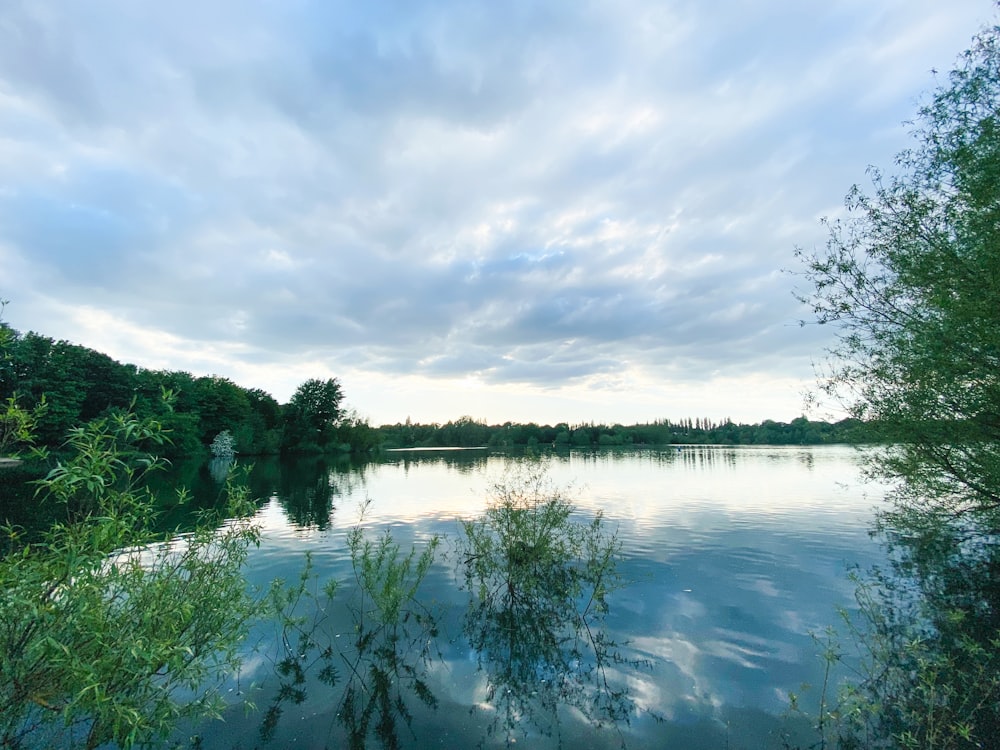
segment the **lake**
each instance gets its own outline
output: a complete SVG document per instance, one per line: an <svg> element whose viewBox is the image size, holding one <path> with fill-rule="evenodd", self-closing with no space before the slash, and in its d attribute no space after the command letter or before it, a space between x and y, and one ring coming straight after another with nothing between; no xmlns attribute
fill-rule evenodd
<svg viewBox="0 0 1000 750"><path fill-rule="evenodd" d="M242 673L223 688L232 703L222 721L195 727L203 747L303 747L392 746L423 748L501 747L780 748L786 735L806 745L808 721L788 714L788 693L810 682L803 703L815 705L824 667L811 634L837 622L836 608L854 603L848 569L882 562L883 554L867 533L874 509L883 499L882 489L860 482L860 453L851 447L668 447L661 449L575 451L542 457L546 478L575 505L569 522L582 529L603 513L602 540L617 535L616 586L608 588L603 612L585 587L567 607L551 578L530 578L536 583L504 583L497 597L536 596L519 611L486 601L491 596L464 575L475 555L464 541L462 521L484 517L493 485L506 483L525 460L478 451L398 452L362 467L330 467L321 461L260 462L250 483L266 501L259 512L264 538L249 560L248 577L259 586L276 577L296 581L309 551L317 577L341 582L332 600L320 611L315 600L301 601L294 613L305 618L299 626L330 647L326 654L296 642L295 630L264 623L252 632ZM424 551L434 537L441 539L413 601L403 603L391 627L380 627L353 567L349 535L360 522L372 547L387 530L403 552ZM282 709L266 745L261 738L262 722L272 704ZM559 573L562 581L586 568L578 560ZM241 699L251 698L258 710L247 713ZM285 700L273 703L282 681Z"/></svg>

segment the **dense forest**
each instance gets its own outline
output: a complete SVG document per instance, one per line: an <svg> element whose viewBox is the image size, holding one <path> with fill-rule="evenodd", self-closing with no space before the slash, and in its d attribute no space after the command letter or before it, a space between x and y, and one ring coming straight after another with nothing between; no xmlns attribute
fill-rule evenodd
<svg viewBox="0 0 1000 750"><path fill-rule="evenodd" d="M264 390L244 388L221 376L197 376L181 371L150 370L119 362L95 350L31 332L23 335L4 326L8 342L0 366L0 401L36 413L32 429L36 446L60 447L71 428L93 419L129 409L140 418L155 417L171 440L161 451L168 457L197 455L206 452L215 438L226 430L233 437L235 451L245 455L288 453L365 452L375 449L379 438L365 421L343 407L343 391L337 379L311 379L301 384L287 404L280 404ZM16 428L9 409L0 412L0 446L7 434Z"/></svg>

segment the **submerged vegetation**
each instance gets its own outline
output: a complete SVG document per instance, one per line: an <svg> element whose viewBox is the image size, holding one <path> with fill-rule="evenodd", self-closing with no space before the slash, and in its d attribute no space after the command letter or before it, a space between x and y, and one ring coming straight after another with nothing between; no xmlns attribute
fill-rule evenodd
<svg viewBox="0 0 1000 750"><path fill-rule="evenodd" d="M273 621L274 638L257 642L255 654L269 658L274 675L263 682L270 700L259 721L259 741L277 739L287 707L304 703L312 691L321 690L334 709L330 732L350 747L399 747L405 734L415 735L414 715L438 709L431 674L442 612L420 594L441 543L437 536L405 551L389 532L370 534L360 521L346 536L354 580L323 580L308 555L297 583L274 582L268 591L249 588L242 571L248 553L261 536L248 490L230 475L222 505L199 513L192 529L181 534L156 530L157 497L147 480L165 462L149 451L167 440L161 423L126 412L94 420L69 432L69 450L38 486L65 515L37 540L24 540L16 527L5 528L7 553L0 563L4 596L0 611L0 745L9 748L131 746L157 744L228 710L220 691L241 673L247 632ZM620 545L599 516L589 522L577 521L571 501L548 484L538 464L533 472L498 481L487 513L464 524L456 558L471 595L462 631L489 686L486 701L494 705L485 737L501 734L511 743L525 718L542 733L556 736L565 711L577 712L595 727L625 724L636 711L622 678L629 669L648 669L648 662L628 657L626 647L608 638L603 627L609 595L621 582L616 571ZM231 441L225 436L214 442L218 453L227 454ZM348 639L332 622L350 620Z"/></svg>
<svg viewBox="0 0 1000 750"><path fill-rule="evenodd" d="M271 593L280 633L272 659L279 684L260 725L261 741L273 741L287 706L303 704L311 690L326 689L348 747L361 750L373 741L386 748L399 747L402 727L412 733L412 703L416 702L432 709L438 704L426 682L437 625L437 614L419 600L419 589L434 559L440 541L433 537L419 553L415 547L405 553L388 531L373 538L360 523L348 533L347 541L354 578L347 582L328 581L321 585L310 556L298 582L292 585L277 581ZM349 638L340 639L330 624L330 608L347 609L352 626Z"/></svg>
<svg viewBox="0 0 1000 750"><path fill-rule="evenodd" d="M551 487L539 465L520 465L492 487L489 507L481 517L464 522L460 553L470 604L464 620L464 632L486 680L484 702L488 708L487 738L497 736L510 746L527 733L529 725L545 736L559 736L561 720L569 708L596 728L626 725L637 711L625 681L616 681L622 667L641 669L651 666L644 660L628 655L626 647L609 639L602 625L608 610L608 596L622 584L617 568L621 545L600 514L588 523L573 518L574 506L561 491Z"/></svg>
<svg viewBox="0 0 1000 750"><path fill-rule="evenodd" d="M609 595L623 584L616 569L621 546L600 515L590 521L577 520L574 505L547 481L544 469L537 461L529 471L509 472L493 485L489 507L482 515L463 522L460 537L450 540L435 536L405 550L389 531L374 534L363 526L364 517L345 535L353 578L342 581L323 581L310 556L297 583L275 582L270 602L280 631L264 654L273 666L276 684L259 728L260 742L279 742L288 709L309 702L330 707L326 730L327 742L353 748L401 746L406 736L420 741L418 715L425 718L439 709L440 668L445 657L438 651L440 629L460 623L461 633L451 632L447 648L461 640L473 656L484 685L482 700L470 715L485 744L512 744L532 733L559 738L565 717L583 718L593 728L622 728L640 711L629 695L628 680L631 671L651 669L648 661L630 656L628 647L609 638L604 627ZM464 580L469 599L464 615L457 618L421 593L432 564L444 565L450 557L439 554L446 542L454 554L455 575Z"/></svg>

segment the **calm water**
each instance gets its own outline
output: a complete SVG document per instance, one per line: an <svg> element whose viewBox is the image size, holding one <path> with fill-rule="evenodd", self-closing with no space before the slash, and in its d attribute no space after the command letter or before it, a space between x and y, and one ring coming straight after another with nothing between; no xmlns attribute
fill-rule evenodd
<svg viewBox="0 0 1000 750"><path fill-rule="evenodd" d="M260 585L273 578L297 579L306 550L312 552L318 576L344 582L322 620L300 610L339 651L333 658L338 677L331 688L307 670L298 702L287 702L268 746L260 740L261 719L278 686L276 667L284 650L275 625L261 625L252 635L245 670L226 688L234 703L224 720L196 728L206 747L347 747L345 691L351 686L362 697L371 678L368 661L350 655L359 631L359 612L346 534L358 523L361 502L370 501L362 523L372 539L387 528L404 549L422 549L435 534L443 539L417 597L437 621L434 630L409 620L394 648L392 696L402 707L380 741L373 721L366 746L379 747L395 735L403 747L526 747L741 748L782 747L782 732L801 732L803 724L787 717L787 692L821 680L822 666L810 634L836 621L835 607L852 603L849 566L865 567L882 559L866 530L882 493L859 480L859 455L848 447L687 447L623 452L577 452L545 458L551 482L567 489L577 508L575 521L586 523L600 510L623 544L618 569L624 585L609 595L607 616L593 625L619 659L593 671L593 649L573 650L572 628L563 632L562 655L535 646L530 634L506 651L471 645L477 635L498 633L488 612L477 622L473 596L464 588L461 520L478 517L486 508L489 486L511 472L510 459L478 452L395 453L385 463L336 470L314 461L290 465L260 463L253 477L254 490L269 498L259 513L265 540L250 559L249 577ZM528 660L532 680L515 681L511 662ZM237 695L251 698L259 710L247 714ZM413 687L417 679L433 700Z"/></svg>

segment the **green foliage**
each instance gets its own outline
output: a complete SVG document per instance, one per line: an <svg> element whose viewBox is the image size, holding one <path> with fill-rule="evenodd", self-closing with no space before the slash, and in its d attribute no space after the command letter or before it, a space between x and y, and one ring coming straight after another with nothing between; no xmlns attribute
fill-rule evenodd
<svg viewBox="0 0 1000 750"><path fill-rule="evenodd" d="M867 442L877 439L877 434L855 419L846 419L836 423L814 421L801 417L785 423L768 420L758 424L736 424L729 420L717 424L708 420L659 420L645 424L621 425L590 424L573 427L563 423L554 426L546 425L505 423L501 425L490 425L464 417L453 423L424 425L408 422L382 426L377 429L378 436L384 446L393 448L434 447L471 447L486 446L500 448L551 446L563 448L574 446L582 448L593 447L683 444L758 445L806 445Z"/></svg>
<svg viewBox="0 0 1000 750"><path fill-rule="evenodd" d="M855 188L848 197L849 219L831 224L826 252L803 259L816 292L808 298L819 322L838 325L836 360L825 384L829 392L843 399L855 417L875 420L894 445L876 465L885 477L906 479L906 500L919 508L964 513L991 512L1000 505L1000 265L996 239L1000 217L1000 110L1000 32L985 30L949 80L920 112L917 148L899 155L900 175L886 179L876 173L873 197Z"/></svg>
<svg viewBox="0 0 1000 750"><path fill-rule="evenodd" d="M341 416L342 389L338 380L333 378L325 381L310 379L299 386L284 410L285 427L284 448L296 452L321 452L335 446L336 429Z"/></svg>
<svg viewBox="0 0 1000 750"><path fill-rule="evenodd" d="M166 735L180 717L213 715L218 707L213 683L238 663L237 648L248 620L259 611L248 592L241 570L249 547L257 543L259 530L245 515L253 509L245 490L230 482L226 508L202 516L193 532L171 539L152 532L155 498L141 485L144 475L158 466L159 460L140 453L137 446L164 441L160 424L121 413L70 431L70 455L40 481L40 491L64 509L68 520L48 528L38 543L22 543L15 528L4 529L10 551L0 563L0 743L5 747L131 745L148 743Z"/></svg>
<svg viewBox="0 0 1000 750"><path fill-rule="evenodd" d="M30 410L21 407L16 396L10 396L0 407L0 457L18 458L20 448L29 447L35 442L35 430L47 407L47 403L44 397Z"/></svg>
<svg viewBox="0 0 1000 750"><path fill-rule="evenodd" d="M244 390L227 379L216 376L196 378L193 385L195 406L194 410L199 415L200 439L203 444L207 444L216 436L234 426L246 423L250 417L250 402Z"/></svg>
<svg viewBox="0 0 1000 750"><path fill-rule="evenodd" d="M379 434L368 422L353 409L342 415L339 421L335 438L342 452L369 453L378 449L381 443L381 438Z"/></svg>
<svg viewBox="0 0 1000 750"><path fill-rule="evenodd" d="M416 597L432 563L440 540L434 536L420 554L414 547L405 554L387 531L374 540L366 537L359 526L353 529L348 539L357 590L357 604L351 608L356 633L355 654L345 660L349 673L338 716L347 731L350 748L360 750L366 747L369 734L373 733L382 748L399 747L398 723L410 726L413 715L406 702L409 694L428 707L437 708L437 701L427 684L426 674L433 637L437 635L436 617Z"/></svg>
<svg viewBox="0 0 1000 750"><path fill-rule="evenodd" d="M244 455L276 454L282 450L301 453L368 452L377 448L381 438L362 417L342 410L343 392L337 379L305 381L284 409L270 395L259 389L244 389L222 376L195 377L186 372L141 370L133 365L121 364L96 351L30 332L22 336L0 320L0 399L16 398L18 407L34 415L34 437L42 446L57 447L69 429L86 421L123 410L158 419L172 440L161 449L164 456L174 457L203 455L216 435L228 430L234 439L234 449ZM176 395L170 408L165 407L160 396L166 390ZM45 401L47 408L32 412Z"/></svg>
<svg viewBox="0 0 1000 750"><path fill-rule="evenodd" d="M472 596L464 630L487 676L486 701L495 708L486 736L499 734L508 744L515 741L515 727L526 731L525 719L545 735L558 735L560 706L571 706L596 727L628 721L636 707L625 686L611 683L608 665L644 666L641 660L628 659L621 647L606 637L601 625L608 608L607 596L621 584L616 568L621 546L615 534L607 532L600 513L588 524L574 519L574 505L548 482L544 469L540 465L511 474L494 485L490 505L483 517L464 522L463 554L465 583Z"/></svg>
<svg viewBox="0 0 1000 750"><path fill-rule="evenodd" d="M962 608L950 608L942 601L905 588L915 582L892 572L875 571L868 577L855 576L857 611L841 610L843 633L829 629L821 641L825 672L815 724L816 740L808 748L854 750L874 748L898 748L902 750L971 750L990 746L1000 735L1000 632L993 621L984 632L982 618ZM851 678L841 683L839 693L832 682L833 672L848 667ZM790 695L792 712L801 712L798 695ZM986 581L981 571L975 576L980 586Z"/></svg>
<svg viewBox="0 0 1000 750"><path fill-rule="evenodd" d="M963 748L995 746L1000 730L1000 539L1000 244L1000 26L983 30L946 81L920 110L915 131L917 145L897 158L898 174L887 178L875 171L872 196L855 187L848 196L849 219L831 224L826 251L803 257L814 292L806 298L819 322L837 325L838 342L824 388L858 418L873 421L887 445L869 464L871 474L894 484L891 509L880 515L878 529L893 554L889 571L876 571L858 587L859 615L848 623L863 666L835 712L837 738L842 747Z"/></svg>
<svg viewBox="0 0 1000 750"><path fill-rule="evenodd" d="M362 622L373 619L378 626L395 626L402 616L403 607L416 602L416 594L434 558L434 554L439 542L437 538L433 539L419 556L415 548L404 554L389 532L385 532L375 540L368 539L360 525L353 528L348 536L348 545L358 588L363 597L359 615Z"/></svg>
<svg viewBox="0 0 1000 750"><path fill-rule="evenodd" d="M330 581L324 586L319 586L311 553L307 553L299 579L295 584L287 584L279 579L272 582L269 598L272 616L279 623L281 648L274 659L275 671L278 677L278 690L264 715L260 728L261 738L266 742L272 739L287 703L300 704L306 699L307 678L312 670L320 669L320 679L332 687L339 682L340 676L333 662L336 652L330 643L324 642L325 632L323 628L328 618L328 610L337 590L336 581Z"/></svg>
<svg viewBox="0 0 1000 750"><path fill-rule="evenodd" d="M43 401L30 410L25 409L19 404L17 394L10 394L0 408L0 457L17 457L17 448L34 443L34 431L46 405ZM10 347L17 335L2 321L2 313L8 301L0 299L0 383L7 379L11 358Z"/></svg>
<svg viewBox="0 0 1000 750"><path fill-rule="evenodd" d="M37 439L44 444L54 445L70 427L97 416L111 406L126 407L132 395L134 370L122 366L105 355L64 341L57 341L32 333L22 336L15 333L6 344L6 364L0 380L0 396L5 398L17 394L29 409L46 397L50 405L37 425Z"/></svg>
<svg viewBox="0 0 1000 750"><path fill-rule="evenodd" d="M250 389L245 391L250 408L250 415L247 422L235 428L236 448L240 453L251 455L277 454L280 450L282 429L281 420L281 407L271 395L260 389Z"/></svg>
<svg viewBox="0 0 1000 750"><path fill-rule="evenodd" d="M440 428L440 438L442 445L465 447L477 447L485 445L489 438L487 425L469 416L464 416L452 422L448 422Z"/></svg>
<svg viewBox="0 0 1000 750"><path fill-rule="evenodd" d="M871 581L859 581L857 594L861 621L851 623L855 642L861 644L863 679L844 693L841 710L850 721L840 728L844 747L862 747L861 738L889 736L897 747L915 750L929 748L980 748L1000 736L1000 633L993 624L988 635L981 631L982 619L930 597L899 591L900 582L892 576L880 576Z"/></svg>
<svg viewBox="0 0 1000 750"><path fill-rule="evenodd" d="M322 586L312 571L311 556L296 586L277 585L271 594L282 630L280 641L284 646L275 663L280 685L261 725L262 740L273 739L286 704L301 704L316 681L331 688L343 684L338 702L337 719L345 731L348 747L364 750L372 739L384 748L400 747L399 726L411 724L410 696L431 709L438 705L425 679L433 639L437 634L437 617L418 601L418 591L434 560L439 541L435 536L419 553L415 547L405 553L388 531L372 539L360 523L348 532L347 542L354 574L353 586L341 586L332 581ZM345 601L354 625L354 640L336 644L325 627L334 595L346 588Z"/></svg>

